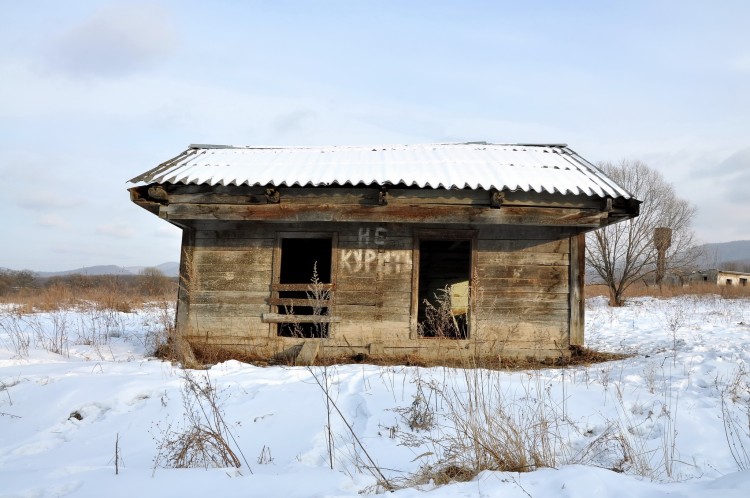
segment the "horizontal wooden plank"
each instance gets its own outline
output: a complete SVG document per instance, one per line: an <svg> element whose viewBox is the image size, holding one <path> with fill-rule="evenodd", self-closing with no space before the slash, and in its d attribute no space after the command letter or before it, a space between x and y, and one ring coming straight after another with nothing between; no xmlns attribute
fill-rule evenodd
<svg viewBox="0 0 750 498"><path fill-rule="evenodd" d="M523 240L527 241L534 240L541 240L548 241L566 239L579 231L576 227L548 226L499 225L478 225L479 233L478 238L481 240Z"/></svg>
<svg viewBox="0 0 750 498"><path fill-rule="evenodd" d="M265 233L264 227L266 224L249 221L235 221L206 219L208 220L194 220L190 225L196 230L196 234L200 232L208 233L213 232L228 232L237 233L244 236L247 234L261 234Z"/></svg>
<svg viewBox="0 0 750 498"><path fill-rule="evenodd" d="M382 321L371 321L350 320L342 317L342 322L336 325L336 330L332 333L332 337L336 343L342 342L349 345L368 345L373 342L394 341L409 341L410 329L408 320L396 321L392 320L386 316Z"/></svg>
<svg viewBox="0 0 750 498"><path fill-rule="evenodd" d="M144 199L134 198L132 194L133 192L131 189L131 200L137 205L155 215L158 216L160 215L161 204L156 202L149 201Z"/></svg>
<svg viewBox="0 0 750 498"><path fill-rule="evenodd" d="M209 195L217 194L228 195L263 195L265 191L265 187L261 186L235 185L223 185L191 184L187 185L181 184L170 184L164 186L170 196L177 195L198 195L202 194Z"/></svg>
<svg viewBox="0 0 750 498"><path fill-rule="evenodd" d="M253 333L260 334L267 334L269 326L261 321L261 314L250 316L227 316L205 315L196 314L191 311L186 322L186 326L189 334L199 335L203 336L223 333L242 336Z"/></svg>
<svg viewBox="0 0 750 498"><path fill-rule="evenodd" d="M380 186L314 187L287 187L276 187L282 203L322 203L378 204ZM220 202L234 204L253 202L266 202L265 187L240 185L240 186L229 185L225 186L193 185L189 186L168 186L168 199L170 203L189 202L216 203ZM474 205L488 205L490 201L490 192L483 189L460 189L426 188L422 189L388 186L387 191L389 203L415 204ZM595 209L603 209L605 200L582 195L571 195L525 192L518 192L504 192L503 206L519 205L528 206L577 207Z"/></svg>
<svg viewBox="0 0 750 498"><path fill-rule="evenodd" d="M266 303L260 302L253 303L247 302L242 304L230 303L192 303L190 312L194 315L204 317L208 316L215 317L258 317L263 313L269 311L269 307Z"/></svg>
<svg viewBox="0 0 750 498"><path fill-rule="evenodd" d="M326 187L324 190L319 187L278 187L281 202L287 204L309 205L322 203L331 204L366 205L375 206L379 204L379 188L354 188Z"/></svg>
<svg viewBox="0 0 750 498"><path fill-rule="evenodd" d="M275 239L277 232L309 231L311 226L307 223L301 223L277 221L268 222L247 220L202 219L204 220L195 220L190 223L197 231L212 232L210 231L235 233L242 237ZM345 229L349 231L354 231L361 226L376 226L376 224L363 224L354 226L344 223L331 223L326 225L324 230L335 232L341 229Z"/></svg>
<svg viewBox="0 0 750 498"><path fill-rule="evenodd" d="M378 206L320 205L309 206L303 205L290 205L281 203L251 206L216 204L171 204L160 209L160 215L169 220L181 220L204 219L315 222L396 222L462 224L499 224L561 226L571 226L589 228L598 228L606 222L607 213L594 210L559 208L505 207L499 209L471 206Z"/></svg>
<svg viewBox="0 0 750 498"><path fill-rule="evenodd" d="M226 278L230 279L245 278L258 280L259 278L270 282L271 276L271 262L258 262L260 263L248 264L193 264L193 272L201 278L207 277L210 278Z"/></svg>
<svg viewBox="0 0 750 498"><path fill-rule="evenodd" d="M389 302L388 304L383 303L367 304L356 303L352 304L336 302L335 305L336 312L343 314L348 311L364 311L372 312L376 311L382 313L388 313L392 312L398 314L408 314L410 310L410 301L397 300Z"/></svg>
<svg viewBox="0 0 750 498"><path fill-rule="evenodd" d="M262 320L265 323L335 323L341 321L341 317L335 316L313 315L293 315L273 313L263 313Z"/></svg>
<svg viewBox="0 0 750 498"><path fill-rule="evenodd" d="M274 251L270 249L248 248L243 251L211 250L197 250L193 252L193 263L198 266L205 266L217 268L225 267L229 270L239 267L271 266Z"/></svg>
<svg viewBox="0 0 750 498"><path fill-rule="evenodd" d="M549 309L564 310L569 310L569 301L564 298L565 294L549 294L552 296L558 296L558 298L549 300L539 301L510 298L507 295L503 297L497 296L490 298L483 296L475 302L472 308L479 311L487 310L493 312L521 314L526 310L545 311Z"/></svg>
<svg viewBox="0 0 750 498"><path fill-rule="evenodd" d="M542 283L553 281L557 282L568 278L568 273L569 267L564 265L480 265L476 268L479 279L489 278L528 279L539 279Z"/></svg>
<svg viewBox="0 0 750 498"><path fill-rule="evenodd" d="M281 298L267 298L266 300L269 305L285 307L315 307L326 308L332 305L332 300L321 299L315 300L317 299Z"/></svg>
<svg viewBox="0 0 750 498"><path fill-rule="evenodd" d="M411 273L403 273L396 275L384 275L382 280L377 281L377 275L371 275L367 277L357 277L345 275L338 279L337 284L337 290L341 292L372 292L376 291L386 293L392 292L411 293Z"/></svg>
<svg viewBox="0 0 750 498"><path fill-rule="evenodd" d="M346 243L368 243L372 245L377 245L382 242L405 240L413 240L413 227L408 225L385 224L358 224L353 225L349 224L334 224L338 227L339 242Z"/></svg>
<svg viewBox="0 0 750 498"><path fill-rule="evenodd" d="M196 241L202 241L203 239L228 240L239 239L246 240L248 245L253 245L259 247L266 247L270 242L272 245L275 240L275 233L268 233L264 230L253 229L249 227L242 230L196 230L195 235Z"/></svg>
<svg viewBox="0 0 750 498"><path fill-rule="evenodd" d="M268 265L258 266L254 267L250 266L237 266L233 267L204 265L200 273L195 274L200 282L209 279L234 280L259 281L268 281L270 284L270 280L272 273L272 268Z"/></svg>
<svg viewBox="0 0 750 498"><path fill-rule="evenodd" d="M247 205L256 204L266 204L267 200L263 192L258 191L251 193L240 195L221 193L182 193L178 194L174 193L168 195L168 200L171 203L192 203L215 204L243 204Z"/></svg>
<svg viewBox="0 0 750 498"><path fill-rule="evenodd" d="M564 336L556 336L558 337L541 340L526 340L518 339L511 341L483 341L479 344L488 353L494 352L499 355L515 357L515 356L526 357L541 357L550 356L554 357L568 352L568 338Z"/></svg>
<svg viewBox="0 0 750 498"><path fill-rule="evenodd" d="M287 204L303 204L307 205L324 203L333 204L368 205L379 205L380 187L277 187L280 197L280 202ZM388 202L412 205L417 204L466 205L489 205L489 192L464 189L466 190L447 190L388 188ZM231 191L226 188L214 191L174 191L169 194L168 199L170 203L241 204L267 204L265 189L257 187L251 188L240 186Z"/></svg>
<svg viewBox="0 0 750 498"><path fill-rule="evenodd" d="M256 269L249 268L236 271L224 271L220 268L212 269L203 271L195 271L193 279L190 283L192 291L225 291L268 292L271 288L271 270L266 268ZM239 288L225 288L220 286L232 283L236 284Z"/></svg>
<svg viewBox="0 0 750 498"><path fill-rule="evenodd" d="M397 291L391 291L385 292L374 289L357 291L344 291L339 289L336 294L335 299L336 303L342 305L353 305L376 306L386 307L391 306L408 306L411 301L411 293L406 291L401 292Z"/></svg>
<svg viewBox="0 0 750 498"><path fill-rule="evenodd" d="M568 254L554 253L535 253L513 252L487 252L481 251L476 253L476 262L478 267L486 267L499 265L506 266L524 266L528 265L539 266L543 265L546 266L566 266L570 263Z"/></svg>
<svg viewBox="0 0 750 498"><path fill-rule="evenodd" d="M507 288L497 289L486 289L480 285L478 291L472 290L475 294L477 305L484 303L488 306L494 303L501 303L505 302L512 303L521 303L528 302L532 303L563 302L568 302L567 293L556 293L533 291L523 291L516 289L509 293Z"/></svg>
<svg viewBox="0 0 750 498"><path fill-rule="evenodd" d="M367 323L381 321L385 319L393 321L401 321L408 324L410 318L409 307L396 308L391 306L387 307L351 305L337 305L334 312L343 319L348 320L358 320Z"/></svg>
<svg viewBox="0 0 750 498"><path fill-rule="evenodd" d="M336 286L335 284L316 284L314 287L311 283L309 284L272 284L271 288L275 291L312 291L316 290L325 291L330 291L335 290Z"/></svg>
<svg viewBox="0 0 750 498"><path fill-rule="evenodd" d="M477 242L477 250L485 252L503 252L526 253L554 253L567 254L569 251L569 239L565 238L551 241L545 240L523 240L515 239L511 240L505 239L479 239Z"/></svg>
<svg viewBox="0 0 750 498"><path fill-rule="evenodd" d="M221 303L230 304L266 304L270 294L270 288L263 291L220 291L198 290L190 294L191 303L210 304L217 304Z"/></svg>
<svg viewBox="0 0 750 498"><path fill-rule="evenodd" d="M555 322L565 322L568 317L568 307L555 308L544 304L535 305L531 304L517 308L512 308L496 306L477 306L475 316L479 320L493 320L500 319L512 322L538 322L542 323Z"/></svg>
<svg viewBox="0 0 750 498"><path fill-rule="evenodd" d="M499 299L493 302L483 302L472 307L477 314L489 314L507 316L533 316L539 314L562 312L568 313L569 308L569 304L562 300L546 302L523 302L519 300L503 300Z"/></svg>
<svg viewBox="0 0 750 498"><path fill-rule="evenodd" d="M244 251L251 248L267 250L272 251L276 240L266 239L244 239L196 239L195 244L195 250L202 250L235 251Z"/></svg>
<svg viewBox="0 0 750 498"><path fill-rule="evenodd" d="M533 316L513 315L509 315L502 313L476 313L474 317L476 321L476 326L482 329L491 330L495 328L505 329L532 330L537 326L541 329L567 330L568 326L567 318L567 313L562 312L556 315L551 315L541 314Z"/></svg>
<svg viewBox="0 0 750 498"><path fill-rule="evenodd" d="M490 202L490 196L489 192L482 190L460 189L416 189L388 188L388 201L389 205L395 204L408 205L459 205L482 206L489 206Z"/></svg>
<svg viewBox="0 0 750 498"><path fill-rule="evenodd" d="M274 241L277 232L294 231L325 230L338 233L340 243L346 243L348 248L354 243L358 248L360 240L363 248L378 241L393 239L413 240L416 230L423 232L434 231L437 237L451 230L443 224L421 223L417 225L410 223L391 223L359 222L354 224L345 222L299 223L225 220L212 219L208 220L194 220L189 223L196 228L196 237L200 239L206 237L213 238L216 232L222 232L223 238L258 239L267 239L270 244ZM517 241L521 244L533 244L537 241L549 242L566 239L579 231L574 227L504 225L480 225L465 227L479 229L479 240L500 240Z"/></svg>
<svg viewBox="0 0 750 498"><path fill-rule="evenodd" d="M542 282L537 279L525 279L481 278L478 282L478 286L484 294L485 298L490 298L494 295L500 295L504 292L512 293L521 292L553 292L568 293L569 283L567 279L557 282Z"/></svg>
<svg viewBox="0 0 750 498"><path fill-rule="evenodd" d="M355 234L347 237L339 237L339 249L349 250L354 249L361 249L384 250L392 251L397 250L412 250L414 243L414 238L410 236L408 237L391 237L386 234L382 239L375 239L372 237L359 237Z"/></svg>
<svg viewBox="0 0 750 498"><path fill-rule="evenodd" d="M200 274L196 280L194 290L201 291L266 291L270 289L271 281L271 276L270 271L266 273L254 273L250 274L235 272L207 273Z"/></svg>

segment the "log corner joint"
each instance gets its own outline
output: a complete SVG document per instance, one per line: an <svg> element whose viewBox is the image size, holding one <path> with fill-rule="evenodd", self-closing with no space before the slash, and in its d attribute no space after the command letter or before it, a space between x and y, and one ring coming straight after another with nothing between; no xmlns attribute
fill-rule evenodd
<svg viewBox="0 0 750 498"><path fill-rule="evenodd" d="M384 206L388 204L388 192L386 186L381 186L381 189L378 194L378 204L382 206Z"/></svg>
<svg viewBox="0 0 750 498"><path fill-rule="evenodd" d="M265 190L266 203L270 204L276 204L280 203L280 193L276 188L272 187L268 187Z"/></svg>
<svg viewBox="0 0 750 498"><path fill-rule="evenodd" d="M491 190L490 195L490 206L493 208L500 208L505 200L505 193L497 190Z"/></svg>
<svg viewBox="0 0 750 498"><path fill-rule="evenodd" d="M163 187L159 185L153 185L148 187L147 194L149 199L156 202L160 204L168 204L169 199L169 195Z"/></svg>

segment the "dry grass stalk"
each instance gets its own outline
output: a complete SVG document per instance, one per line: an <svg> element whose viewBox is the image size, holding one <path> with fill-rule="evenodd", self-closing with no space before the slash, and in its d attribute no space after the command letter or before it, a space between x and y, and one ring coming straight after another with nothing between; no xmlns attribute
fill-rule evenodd
<svg viewBox="0 0 750 498"><path fill-rule="evenodd" d="M330 386L327 376L321 381L321 376L316 373L316 369L312 367L307 367L313 378L320 388L326 399L326 403L328 418L329 437L333 437L330 431L330 416L332 412L337 413L355 442L356 446L364 457L367 463L364 468L368 470L377 481L379 486L384 489L389 490L396 489L393 485L384 475L381 469L367 451L365 447L351 425L338 406L330 394ZM333 446L330 447L331 461L331 467L333 464ZM359 458L359 451L357 454Z"/></svg>
<svg viewBox="0 0 750 498"><path fill-rule="evenodd" d="M739 471L744 471L750 469L750 376L743 366L739 366L727 380L716 378L716 383L721 396L721 403L722 417L727 444Z"/></svg>
<svg viewBox="0 0 750 498"><path fill-rule="evenodd" d="M580 464L601 466L616 472L647 476L652 474L652 470L648 462L647 454L635 449L633 445L633 438L627 430L617 420L609 423L605 430L576 455L572 462Z"/></svg>
<svg viewBox="0 0 750 498"><path fill-rule="evenodd" d="M421 337L432 337L438 339L463 339L468 337L467 323L465 319L466 315L461 315L459 320L453 311L453 307L451 287L446 286L433 295L433 299L434 303L427 299L424 300L424 305L425 319L418 324L418 332Z"/></svg>
<svg viewBox="0 0 750 498"><path fill-rule="evenodd" d="M218 392L207 373L199 380L190 371L186 370L182 372L184 382L182 396L185 417L179 427L173 430L170 424L158 437L158 452L154 465L166 468L208 468L241 467L241 460L232 447L232 442L249 470L250 468L225 420Z"/></svg>
<svg viewBox="0 0 750 498"><path fill-rule="evenodd" d="M419 436L413 433L400 433L396 436L409 446L427 445L433 449L425 454L433 460L423 465L417 473L405 479L404 484L410 486L428 483L443 484L458 480L469 480L484 470L518 472L530 471L543 467L556 467L566 448L562 437L561 416L539 376L523 383L519 394L504 388L499 372L480 369L463 369L457 378L439 385L434 382L424 383L418 376L415 398L418 402L400 412L407 423L412 418L410 414L418 414L420 420L432 420L425 435ZM423 403L423 399L434 399L434 403ZM432 412L426 417L422 414L426 410Z"/></svg>
<svg viewBox="0 0 750 498"><path fill-rule="evenodd" d="M167 340L164 351L168 358L178 362L185 368L200 368L201 364L196 358L192 346L184 336L185 330L177 331L177 317L164 316L164 323ZM195 293L199 287L198 274L195 270L195 264L192 252L184 248L182 252L179 281L177 313L180 313L179 307L181 303L189 306ZM182 313L188 313L186 308ZM206 344L209 338L206 337ZM186 320L183 325L187 324Z"/></svg>
<svg viewBox="0 0 750 498"><path fill-rule="evenodd" d="M624 298L647 297L655 297L665 299L675 297L693 295L706 295L719 296L726 299L733 299L750 297L750 287L737 285L731 286L725 286L709 283L693 283L684 286L676 285L663 285L661 289L655 285L646 285L642 283L637 283L630 286L624 293ZM591 284L585 285L585 294L586 298L600 296L609 297L607 285Z"/></svg>

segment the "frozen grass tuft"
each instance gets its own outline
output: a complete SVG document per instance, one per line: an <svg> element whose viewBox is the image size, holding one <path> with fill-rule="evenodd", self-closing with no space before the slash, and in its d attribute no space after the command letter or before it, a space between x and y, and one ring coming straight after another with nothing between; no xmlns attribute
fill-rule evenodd
<svg viewBox="0 0 750 498"><path fill-rule="evenodd" d="M236 442L235 438L224 418L224 412L221 405L222 401L216 387L207 373L198 374L185 369L182 374L183 383L182 398L185 418L175 424L168 424L165 429L156 435L158 451L154 463L155 467L172 468L212 468L241 467L240 454L248 469L252 472Z"/></svg>

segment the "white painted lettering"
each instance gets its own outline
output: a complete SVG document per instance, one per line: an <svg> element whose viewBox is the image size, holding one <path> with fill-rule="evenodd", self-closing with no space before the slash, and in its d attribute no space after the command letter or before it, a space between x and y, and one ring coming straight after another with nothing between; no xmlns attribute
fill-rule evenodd
<svg viewBox="0 0 750 498"><path fill-rule="evenodd" d="M383 227L379 227L375 229L374 241L376 245L384 245L387 233L387 229Z"/></svg>
<svg viewBox="0 0 750 498"><path fill-rule="evenodd" d="M366 245L369 244L370 238L370 229L368 228L359 228L358 235L358 242L360 246Z"/></svg>

